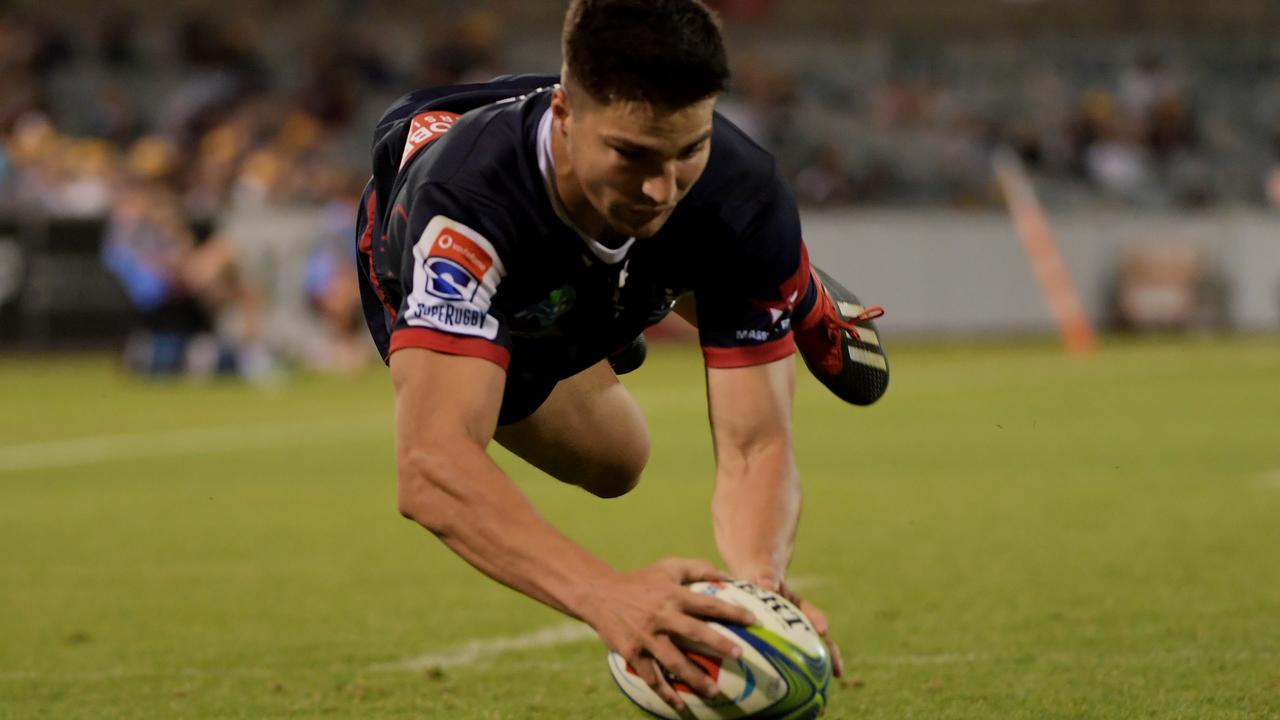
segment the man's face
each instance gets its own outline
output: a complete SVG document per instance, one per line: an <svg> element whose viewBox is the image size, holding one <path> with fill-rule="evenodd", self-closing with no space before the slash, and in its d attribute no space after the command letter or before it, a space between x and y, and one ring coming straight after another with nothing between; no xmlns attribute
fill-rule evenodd
<svg viewBox="0 0 1280 720"><path fill-rule="evenodd" d="M611 229L625 236L648 237L658 232L704 170L709 157L713 113L715 96L675 110L638 102L598 103L576 91L570 109L567 94L559 95L556 112L566 135L566 147L572 171L589 203Z"/></svg>

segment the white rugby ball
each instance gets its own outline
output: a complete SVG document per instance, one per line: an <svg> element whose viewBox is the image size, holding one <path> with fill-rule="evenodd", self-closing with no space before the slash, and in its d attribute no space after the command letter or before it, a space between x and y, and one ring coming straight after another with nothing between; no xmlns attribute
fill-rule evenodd
<svg viewBox="0 0 1280 720"><path fill-rule="evenodd" d="M678 715L616 652L609 652L608 667L621 692L640 708L653 716L670 719L723 720L729 718L767 718L775 720L807 720L818 717L823 711L832 674L831 662L825 644L801 611L782 596L741 581L722 582L697 582L687 587L695 592L714 596L752 611L758 623L749 627L712 621L708 623L719 633L733 640L743 651L739 660L718 657L706 647L681 649L716 682L720 692L715 698L705 698L668 674L668 680L686 704L686 710Z"/></svg>

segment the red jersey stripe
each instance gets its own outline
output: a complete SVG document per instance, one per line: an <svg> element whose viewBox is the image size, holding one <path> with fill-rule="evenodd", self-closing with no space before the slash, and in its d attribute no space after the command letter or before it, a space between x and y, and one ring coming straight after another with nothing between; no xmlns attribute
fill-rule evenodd
<svg viewBox="0 0 1280 720"><path fill-rule="evenodd" d="M786 336L757 345L725 348L704 346L702 349L706 366L710 368L731 368L746 367L764 364L784 358L794 353L796 348L792 337L789 332Z"/></svg>
<svg viewBox="0 0 1280 720"><path fill-rule="evenodd" d="M489 341L477 338L464 338L428 328L403 327L394 331L391 336L388 357L399 350L407 348L424 348L447 354L482 358L494 363L506 371L510 363L510 352L505 348Z"/></svg>

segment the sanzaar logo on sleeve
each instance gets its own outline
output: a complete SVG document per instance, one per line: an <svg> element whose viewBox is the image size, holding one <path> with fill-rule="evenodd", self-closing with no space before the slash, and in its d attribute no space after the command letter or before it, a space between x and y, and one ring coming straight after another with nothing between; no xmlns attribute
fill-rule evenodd
<svg viewBox="0 0 1280 720"><path fill-rule="evenodd" d="M488 313L492 298L505 271L493 245L472 228L444 216L436 216L427 225L413 249L416 262L412 289L404 321L411 326L427 327L452 333L495 339L499 322Z"/></svg>
<svg viewBox="0 0 1280 720"><path fill-rule="evenodd" d="M477 279L456 263L446 258L428 257L424 265L428 276L427 291L431 294L446 300L470 300L474 295L479 283Z"/></svg>

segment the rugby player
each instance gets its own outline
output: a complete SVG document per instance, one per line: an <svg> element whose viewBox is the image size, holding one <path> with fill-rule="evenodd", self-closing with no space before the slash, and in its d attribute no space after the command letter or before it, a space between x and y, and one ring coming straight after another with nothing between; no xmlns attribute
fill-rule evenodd
<svg viewBox="0 0 1280 720"><path fill-rule="evenodd" d="M399 509L488 576L591 625L673 707L682 705L669 676L711 694L715 683L675 647L674 638L700 642L728 655L734 647L700 619L752 622L746 610L683 589L684 582L726 577L704 560L668 559L632 573L614 569L551 527L485 452L492 439L554 477L607 499L633 489L649 457L649 434L640 410L616 376L642 359L642 332L676 307L697 326L704 355L717 470L712 511L716 544L730 575L794 596L785 584L802 497L790 433L796 347L818 379L843 399L865 405L883 394L888 372L870 321L877 314L809 265L795 202L772 157L714 110L729 77L722 39L714 18L698 0L572 0L564 25L562 75L506 77L487 83L422 90L396 102L376 127L372 178L364 196L357 231L362 294L369 328L390 369L395 392ZM837 675L842 664L821 611L796 597L830 646Z"/></svg>

